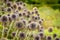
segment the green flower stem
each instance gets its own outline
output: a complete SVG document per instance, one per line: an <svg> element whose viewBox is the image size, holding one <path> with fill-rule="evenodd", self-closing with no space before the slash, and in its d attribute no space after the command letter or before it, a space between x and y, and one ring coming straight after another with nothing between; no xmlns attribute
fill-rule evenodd
<svg viewBox="0 0 60 40"><path fill-rule="evenodd" d="M7 38L8 36L10 31L14 23L14 22L13 20L9 27L9 29L7 33Z"/></svg>
<svg viewBox="0 0 60 40"><path fill-rule="evenodd" d="M19 31L18 29L16 32L15 38L14 36L13 40L15 40L16 37L18 39L17 35Z"/></svg>

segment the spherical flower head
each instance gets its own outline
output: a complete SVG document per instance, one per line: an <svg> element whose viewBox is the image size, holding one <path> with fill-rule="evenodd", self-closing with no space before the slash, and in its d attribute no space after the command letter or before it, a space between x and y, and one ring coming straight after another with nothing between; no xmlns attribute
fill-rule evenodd
<svg viewBox="0 0 60 40"><path fill-rule="evenodd" d="M52 37L51 36L47 36L46 40L52 40Z"/></svg>
<svg viewBox="0 0 60 40"><path fill-rule="evenodd" d="M18 16L16 15L18 14L12 14L11 17L13 20L16 20Z"/></svg>
<svg viewBox="0 0 60 40"><path fill-rule="evenodd" d="M33 10L37 10L37 7L34 7Z"/></svg>
<svg viewBox="0 0 60 40"><path fill-rule="evenodd" d="M44 38L44 32L40 32L39 35L41 38Z"/></svg>
<svg viewBox="0 0 60 40"><path fill-rule="evenodd" d="M12 32L12 37L15 37L16 33L17 32Z"/></svg>
<svg viewBox="0 0 60 40"><path fill-rule="evenodd" d="M37 24L35 22L31 22L29 25L29 29L36 29L37 28Z"/></svg>
<svg viewBox="0 0 60 40"><path fill-rule="evenodd" d="M60 40L59 38L55 38L55 40Z"/></svg>
<svg viewBox="0 0 60 40"><path fill-rule="evenodd" d="M8 7L7 10L9 12L11 12L12 8L11 10L11 7Z"/></svg>
<svg viewBox="0 0 60 40"><path fill-rule="evenodd" d="M13 6L12 5L12 1L11 3L10 1L5 4L9 7Z"/></svg>
<svg viewBox="0 0 60 40"><path fill-rule="evenodd" d="M27 35L23 32L19 33L19 38L20 38L24 39L26 36Z"/></svg>
<svg viewBox="0 0 60 40"><path fill-rule="evenodd" d="M20 18L22 15L22 13L19 13Z"/></svg>
<svg viewBox="0 0 60 40"><path fill-rule="evenodd" d="M13 8L16 9L17 7L17 5L15 4L13 4Z"/></svg>
<svg viewBox="0 0 60 40"><path fill-rule="evenodd" d="M19 2L21 6L23 3L22 1Z"/></svg>
<svg viewBox="0 0 60 40"><path fill-rule="evenodd" d="M3 22L7 22L8 21L8 17L5 15L1 17L1 21Z"/></svg>
<svg viewBox="0 0 60 40"><path fill-rule="evenodd" d="M40 36L36 35L38 36L35 36L34 40L40 40Z"/></svg>
<svg viewBox="0 0 60 40"><path fill-rule="evenodd" d="M53 34L53 38L57 37L57 34Z"/></svg>
<svg viewBox="0 0 60 40"><path fill-rule="evenodd" d="M53 28L51 27L47 29L49 30L47 31L52 32L53 30Z"/></svg>
<svg viewBox="0 0 60 40"><path fill-rule="evenodd" d="M23 8L20 6L18 6L18 10L21 10Z"/></svg>
<svg viewBox="0 0 60 40"><path fill-rule="evenodd" d="M16 26L19 30L20 29L24 28L24 24L20 21L18 21L16 22Z"/></svg>

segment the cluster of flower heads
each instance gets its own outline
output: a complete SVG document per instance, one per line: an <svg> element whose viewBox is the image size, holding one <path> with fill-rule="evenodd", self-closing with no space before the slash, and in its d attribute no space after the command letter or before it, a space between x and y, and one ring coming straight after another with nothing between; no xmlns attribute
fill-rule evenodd
<svg viewBox="0 0 60 40"><path fill-rule="evenodd" d="M6 0L2 1L5 3L2 8L1 11L5 13L2 15L0 15L0 21L2 24L3 28L1 32L0 40L10 40L8 39L13 40L60 40L57 36L56 32L54 35L53 33L53 36L48 35L50 36L48 36L44 34L44 29L43 25L44 19L40 18L40 15L37 8L35 7L34 6L33 10L28 10L25 4L26 3L21 2L23 1L17 2L13 2ZM53 30L53 28L48 28L48 32L52 32ZM6 7L5 8L5 6L6 6Z"/></svg>

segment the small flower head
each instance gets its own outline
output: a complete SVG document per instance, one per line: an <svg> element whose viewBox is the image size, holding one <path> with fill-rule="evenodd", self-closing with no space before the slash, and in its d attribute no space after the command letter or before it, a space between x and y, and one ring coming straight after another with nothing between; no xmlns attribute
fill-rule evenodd
<svg viewBox="0 0 60 40"><path fill-rule="evenodd" d="M51 36L47 36L46 40L52 40L52 37Z"/></svg>
<svg viewBox="0 0 60 40"><path fill-rule="evenodd" d="M37 25L35 22L31 22L29 25L29 29L36 29Z"/></svg>
<svg viewBox="0 0 60 40"><path fill-rule="evenodd" d="M42 39L44 36L44 32L40 32L39 35Z"/></svg>
<svg viewBox="0 0 60 40"><path fill-rule="evenodd" d="M12 5L12 2L8 2L5 4L9 7L13 6Z"/></svg>
<svg viewBox="0 0 60 40"><path fill-rule="evenodd" d="M23 32L22 32L20 33L19 34L19 38L24 39L26 36L27 35Z"/></svg>
<svg viewBox="0 0 60 40"><path fill-rule="evenodd" d="M57 35L58 34L53 34L54 39Z"/></svg>
<svg viewBox="0 0 60 40"><path fill-rule="evenodd" d="M13 8L16 9L17 7L16 3L15 5L14 3Z"/></svg>
<svg viewBox="0 0 60 40"><path fill-rule="evenodd" d="M38 14L38 12L39 11L35 10L35 13Z"/></svg>
<svg viewBox="0 0 60 40"><path fill-rule="evenodd" d="M53 28L51 27L47 29L49 30L47 31L52 32L53 30Z"/></svg>
<svg viewBox="0 0 60 40"><path fill-rule="evenodd" d="M34 40L40 40L40 36L36 35L38 36L35 36Z"/></svg>
<svg viewBox="0 0 60 40"><path fill-rule="evenodd" d="M24 4L22 3L24 2L20 1L20 5Z"/></svg>
<svg viewBox="0 0 60 40"><path fill-rule="evenodd" d="M21 10L23 8L20 6L18 6L18 10Z"/></svg>
<svg viewBox="0 0 60 40"><path fill-rule="evenodd" d="M55 38L55 40L60 40L59 38Z"/></svg>
<svg viewBox="0 0 60 40"><path fill-rule="evenodd" d="M16 22L16 26L19 30L20 29L24 28L24 24L20 21L18 21Z"/></svg>
<svg viewBox="0 0 60 40"><path fill-rule="evenodd" d="M12 14L11 17L13 20L16 20L17 16L16 14Z"/></svg>
<svg viewBox="0 0 60 40"><path fill-rule="evenodd" d="M34 7L33 10L37 10L37 7Z"/></svg>
<svg viewBox="0 0 60 40"><path fill-rule="evenodd" d="M19 13L20 18L22 15L22 13Z"/></svg>
<svg viewBox="0 0 60 40"><path fill-rule="evenodd" d="M1 17L1 21L3 22L7 22L8 21L8 17L5 15Z"/></svg>
<svg viewBox="0 0 60 40"><path fill-rule="evenodd" d="M7 9L8 12L11 12L12 9L9 7Z"/></svg>
<svg viewBox="0 0 60 40"><path fill-rule="evenodd" d="M12 37L15 37L16 33L17 32L12 32L11 36L12 34Z"/></svg>

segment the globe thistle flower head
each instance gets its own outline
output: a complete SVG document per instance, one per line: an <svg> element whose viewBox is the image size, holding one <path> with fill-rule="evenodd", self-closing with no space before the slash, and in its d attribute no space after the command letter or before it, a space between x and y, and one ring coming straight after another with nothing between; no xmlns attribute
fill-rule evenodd
<svg viewBox="0 0 60 40"><path fill-rule="evenodd" d="M53 38L57 37L57 34L53 34Z"/></svg>
<svg viewBox="0 0 60 40"><path fill-rule="evenodd" d="M55 38L55 40L60 40L59 38Z"/></svg>
<svg viewBox="0 0 60 40"><path fill-rule="evenodd" d="M7 10L7 12L11 12L12 11L11 7L8 7Z"/></svg>
<svg viewBox="0 0 60 40"><path fill-rule="evenodd" d="M53 32L53 28L51 27L49 28L48 29L49 32Z"/></svg>
<svg viewBox="0 0 60 40"><path fill-rule="evenodd" d="M10 1L5 4L9 7L13 6L12 5L12 1L11 3Z"/></svg>
<svg viewBox="0 0 60 40"><path fill-rule="evenodd" d="M21 6L23 3L22 1L19 2Z"/></svg>
<svg viewBox="0 0 60 40"><path fill-rule="evenodd" d="M38 14L38 11L37 10L33 11L36 13L34 14Z"/></svg>
<svg viewBox="0 0 60 40"><path fill-rule="evenodd" d="M19 7L20 3L20 2L16 2L16 3Z"/></svg>
<svg viewBox="0 0 60 40"><path fill-rule="evenodd" d="M37 7L34 7L33 10L37 10Z"/></svg>
<svg viewBox="0 0 60 40"><path fill-rule="evenodd" d="M24 28L24 24L20 21L17 21L16 24L15 24L18 29L20 29Z"/></svg>
<svg viewBox="0 0 60 40"><path fill-rule="evenodd" d="M39 35L41 38L44 38L44 32L40 32Z"/></svg>
<svg viewBox="0 0 60 40"><path fill-rule="evenodd" d="M22 13L19 13L19 17L23 16L22 15Z"/></svg>
<svg viewBox="0 0 60 40"><path fill-rule="evenodd" d="M52 37L51 36L47 36L46 40L52 40Z"/></svg>
<svg viewBox="0 0 60 40"><path fill-rule="evenodd" d="M40 36L36 35L34 38L34 40L40 40Z"/></svg>
<svg viewBox="0 0 60 40"><path fill-rule="evenodd" d="M10 16L10 14L7 14L7 16Z"/></svg>
<svg viewBox="0 0 60 40"><path fill-rule="evenodd" d="M17 9L17 5L15 4L13 4L13 8L16 9Z"/></svg>
<svg viewBox="0 0 60 40"><path fill-rule="evenodd" d="M5 15L4 14L1 18L2 23L3 22L7 22L8 21L8 17Z"/></svg>
<svg viewBox="0 0 60 40"><path fill-rule="evenodd" d="M15 20L17 19L17 15L16 14L12 14L11 17L14 21Z"/></svg>
<svg viewBox="0 0 60 40"><path fill-rule="evenodd" d="M20 6L18 6L18 10L21 10L23 8Z"/></svg>
<svg viewBox="0 0 60 40"><path fill-rule="evenodd" d="M36 29L37 28L37 24L35 22L31 22L29 25L29 29Z"/></svg>
<svg viewBox="0 0 60 40"><path fill-rule="evenodd" d="M12 32L11 36L12 34L12 37L15 37L16 33L17 32Z"/></svg>
<svg viewBox="0 0 60 40"><path fill-rule="evenodd" d="M23 32L22 32L20 33L19 34L19 38L24 39L26 36L27 35Z"/></svg>

